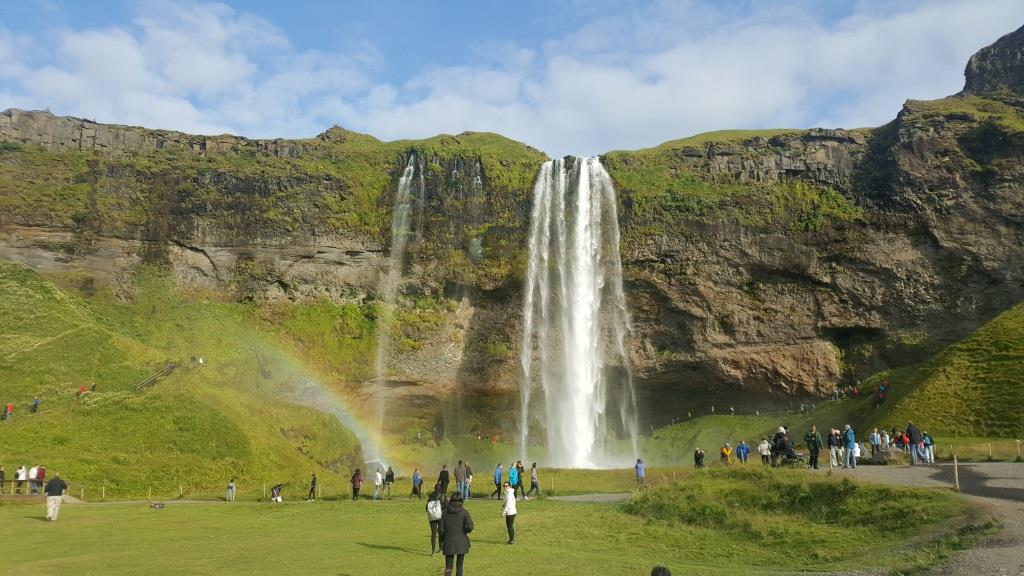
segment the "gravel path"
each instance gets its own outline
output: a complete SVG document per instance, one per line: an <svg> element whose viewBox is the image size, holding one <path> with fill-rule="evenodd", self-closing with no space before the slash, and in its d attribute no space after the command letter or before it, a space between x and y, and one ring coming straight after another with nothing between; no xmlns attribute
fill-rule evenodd
<svg viewBox="0 0 1024 576"><path fill-rule="evenodd" d="M566 502L601 503L620 503L628 501L631 493L596 493L594 494L588 494L568 496L558 496L548 497L547 500Z"/></svg>
<svg viewBox="0 0 1024 576"><path fill-rule="evenodd" d="M933 571L932 576L1024 576L1024 463L974 463L960 466L959 474L962 493L978 507L999 519L1004 527L1000 532L984 540L978 547L965 551L954 561ZM904 485L953 487L954 476L952 465L943 465L909 467L897 466L863 466L851 471L840 471L870 481Z"/></svg>

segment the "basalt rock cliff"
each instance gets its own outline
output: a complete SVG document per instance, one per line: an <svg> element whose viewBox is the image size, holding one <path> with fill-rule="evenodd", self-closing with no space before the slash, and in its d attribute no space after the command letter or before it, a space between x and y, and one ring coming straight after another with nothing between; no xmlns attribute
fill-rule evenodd
<svg viewBox="0 0 1024 576"><path fill-rule="evenodd" d="M965 92L938 101L908 101L893 121L876 129L823 129L710 133L643 150L611 152L602 157L619 192L624 274L634 322L630 348L648 421L655 423L715 404L741 409L820 395L882 369L918 361L942 345L962 337L1024 296L1024 39L1023 28L977 53L967 66ZM210 137L98 123L41 112L10 110L0 114L0 257L43 271L116 285L127 271L146 261L172 267L180 283L259 302L316 300L373 302L387 261L391 204L402 170L413 156L423 188L417 230L402 277L400 307L410 312L429 309L429 320L404 323L392 371L410 397L508 398L518 384L521 290L531 186L544 154L496 135L476 133L387 143L337 127L309 140L253 140L226 135ZM375 386L354 373L337 376L354 390Z"/></svg>

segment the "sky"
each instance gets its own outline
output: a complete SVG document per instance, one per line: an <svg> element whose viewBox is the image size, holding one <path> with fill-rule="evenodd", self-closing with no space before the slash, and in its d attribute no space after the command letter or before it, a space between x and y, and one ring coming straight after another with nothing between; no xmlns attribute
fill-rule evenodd
<svg viewBox="0 0 1024 576"><path fill-rule="evenodd" d="M203 134L231 133L252 137L312 137L335 124L387 140L472 131L495 131L557 156L653 146L670 139L717 129L878 126L892 119L906 99L935 99L960 91L969 55L1024 24L1024 2L1017 0L861 0L820 2L812 0L659 0L631 2L604 0L303 1L257 0L213 3L187 0L0 0L0 108L48 109L56 114Z"/></svg>

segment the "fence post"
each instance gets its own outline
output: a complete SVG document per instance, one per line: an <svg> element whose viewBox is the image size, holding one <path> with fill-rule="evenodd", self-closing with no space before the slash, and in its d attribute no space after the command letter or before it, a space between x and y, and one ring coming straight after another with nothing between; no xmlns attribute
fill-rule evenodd
<svg viewBox="0 0 1024 576"><path fill-rule="evenodd" d="M101 488L101 501L105 500L105 484L103 484Z"/></svg>
<svg viewBox="0 0 1024 576"><path fill-rule="evenodd" d="M266 500L267 495L266 494L266 485L264 482L263 487L263 493L262 500Z"/></svg>
<svg viewBox="0 0 1024 576"><path fill-rule="evenodd" d="M152 501L152 486L150 486L148 490L148 501Z"/></svg>
<svg viewBox="0 0 1024 576"><path fill-rule="evenodd" d="M955 488L957 492L960 492L960 487L958 471L958 462L955 453L953 457L954 467L954 474Z"/></svg>
<svg viewBox="0 0 1024 576"><path fill-rule="evenodd" d="M988 444L988 454L989 460L992 460L993 458L992 448L992 444L990 441Z"/></svg>
<svg viewBox="0 0 1024 576"><path fill-rule="evenodd" d="M1017 441L1016 439L1017 453L1017 458L1019 462L1022 458L1021 447L1022 441L1018 439Z"/></svg>
<svg viewBox="0 0 1024 576"><path fill-rule="evenodd" d="M81 488L80 489L80 500L84 501L84 487L83 487Z"/></svg>
<svg viewBox="0 0 1024 576"><path fill-rule="evenodd" d="M183 487L180 483L179 485L179 498L182 498L183 496Z"/></svg>

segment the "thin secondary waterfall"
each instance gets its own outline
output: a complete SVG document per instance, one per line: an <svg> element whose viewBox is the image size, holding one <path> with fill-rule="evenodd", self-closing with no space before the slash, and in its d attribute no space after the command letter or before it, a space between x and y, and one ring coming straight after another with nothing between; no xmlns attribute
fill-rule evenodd
<svg viewBox="0 0 1024 576"><path fill-rule="evenodd" d="M375 363L375 371L378 384L382 385L387 378L388 365L391 349L391 334L394 321L394 309L411 238L420 239L422 232L422 226L424 207L424 181L422 161L417 154L411 154L399 180L392 213L390 255L388 269L379 284L382 301L381 316L378 320L377 333L377 351ZM378 394L377 416L378 422L378 430L382 432L385 410L383 394Z"/></svg>
<svg viewBox="0 0 1024 576"><path fill-rule="evenodd" d="M637 413L635 391L625 345L629 327L629 316L623 290L616 194L611 180L598 158L574 158L547 161L542 167L534 188L529 237L529 257L523 302L524 327L521 354L522 379L520 453L525 455L530 441L532 391L538 384L543 394L544 418L550 460L555 465L573 467L597 467L611 465L626 456L622 450L613 450L609 443L625 436L631 443L631 457L637 453Z"/></svg>

